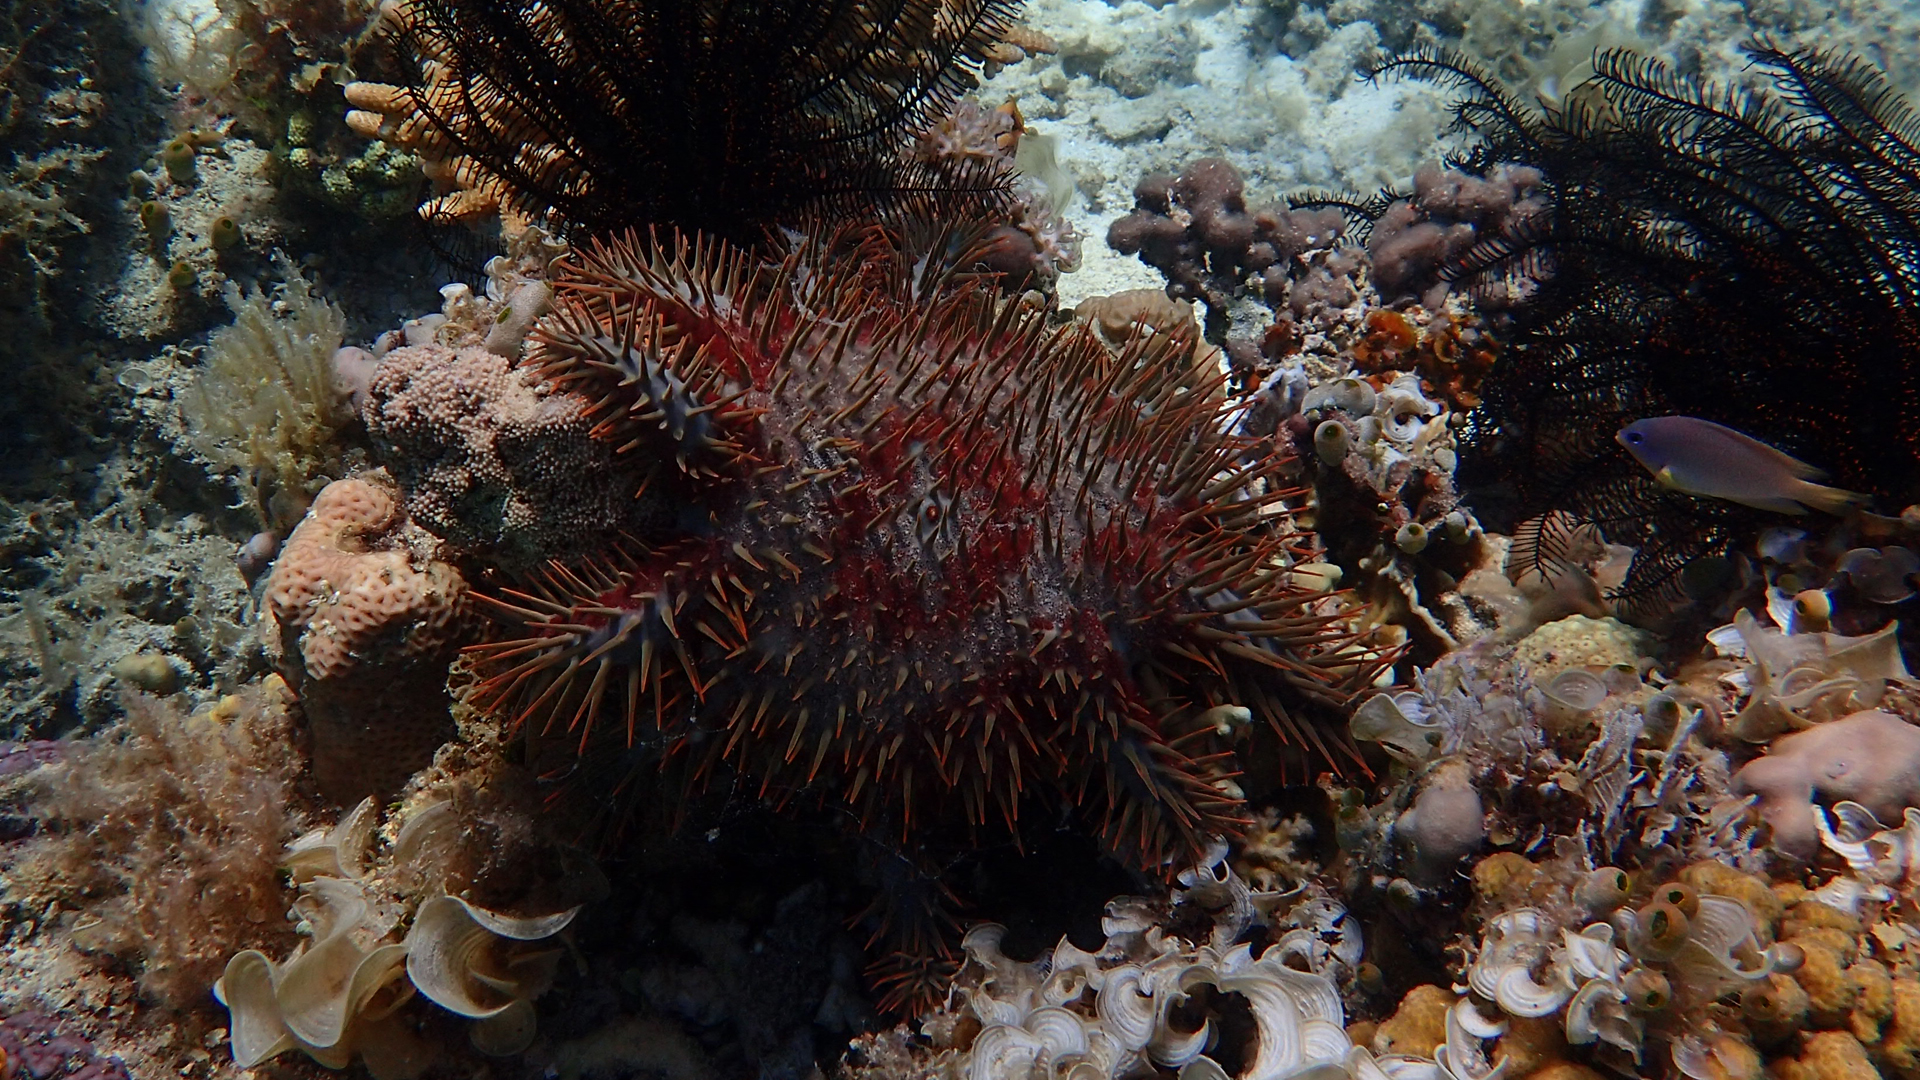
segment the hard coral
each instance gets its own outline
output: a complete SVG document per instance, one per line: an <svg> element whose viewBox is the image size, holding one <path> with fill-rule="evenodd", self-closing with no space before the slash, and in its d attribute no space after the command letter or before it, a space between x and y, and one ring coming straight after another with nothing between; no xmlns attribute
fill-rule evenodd
<svg viewBox="0 0 1920 1080"><path fill-rule="evenodd" d="M467 609L465 580L451 564L415 554L409 543L432 542L410 527L395 493L377 476L329 483L287 542L268 581L266 600L281 635L283 663L313 732L314 774L329 797L348 804L367 794L392 794L451 732L444 673L459 639Z"/></svg>
<svg viewBox="0 0 1920 1080"><path fill-rule="evenodd" d="M793 251L777 266L720 245L605 243L573 258L556 282L557 311L538 327L528 361L544 376L593 397L602 437L656 464L654 484L684 495L683 525L586 565L551 569L486 597L502 628L473 654L483 677L475 703L588 751L664 731L665 749L702 777L731 766L780 799L811 789L848 801L885 834L1019 813L1023 791L1048 791L1074 801L1129 863L1150 869L1244 826L1228 741L1249 710L1324 764L1355 770L1359 756L1310 715L1315 703L1341 704L1379 670L1379 658L1342 649L1347 640L1284 569L1312 540L1259 510L1277 497L1274 456L1218 430L1224 408L1213 386L1183 388L1184 364L1136 345L1117 359L1081 329L1049 332L1036 312L954 285L886 231L856 231Z"/></svg>
<svg viewBox="0 0 1920 1080"><path fill-rule="evenodd" d="M1169 296L1206 303L1210 319L1224 321L1227 302L1244 288L1249 275L1271 271L1284 281L1288 262L1308 249L1326 246L1345 231L1344 218L1335 210L1295 211L1272 207L1250 212L1245 201L1243 181L1237 169L1223 158L1205 158L1194 162L1177 177L1155 175L1144 178L1135 189L1136 210L1114 222L1108 233L1108 244L1123 254L1135 254L1167 276Z"/></svg>
<svg viewBox="0 0 1920 1080"><path fill-rule="evenodd" d="M617 458L608 443L592 438L591 399L545 386L532 373L487 350L429 344L392 349L374 372L362 415L376 448L402 488L410 517L458 550L515 570L527 570L550 558L586 554L616 529L636 525L644 505L632 498L640 483L631 458Z"/></svg>
<svg viewBox="0 0 1920 1080"><path fill-rule="evenodd" d="M942 116L1011 25L1014 0L784 0L745 12L720 1L607 5L590 0L552 0L535 8L483 0L406 0L387 9L391 25L422 59L423 78L412 88L359 82L346 87L350 127L418 152L445 194L421 208L424 216L465 220L503 208L530 219L552 214L572 226L602 229L641 224L672 224L753 243L768 225L792 221L807 211L926 193L992 195L1005 184L1005 174L913 169L905 156L912 136Z"/></svg>
<svg viewBox="0 0 1920 1080"><path fill-rule="evenodd" d="M1427 307L1439 307L1449 288L1448 269L1477 244L1509 242L1544 223L1549 205L1540 189L1542 177L1537 169L1521 166L1498 166L1482 177L1428 163L1416 172L1412 197L1391 202L1372 224L1366 240L1374 281L1385 301L1419 296ZM1538 287L1537 281L1518 277L1501 281L1502 291L1483 288L1474 297L1486 306L1502 307L1524 299Z"/></svg>

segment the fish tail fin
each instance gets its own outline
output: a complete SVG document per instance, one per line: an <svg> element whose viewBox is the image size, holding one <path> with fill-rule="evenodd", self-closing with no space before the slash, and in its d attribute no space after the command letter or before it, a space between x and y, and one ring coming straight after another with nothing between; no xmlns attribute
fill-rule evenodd
<svg viewBox="0 0 1920 1080"><path fill-rule="evenodd" d="M1791 498L1814 510L1836 516L1845 516L1852 511L1865 508L1872 499L1869 495L1844 490L1801 480L1795 487Z"/></svg>

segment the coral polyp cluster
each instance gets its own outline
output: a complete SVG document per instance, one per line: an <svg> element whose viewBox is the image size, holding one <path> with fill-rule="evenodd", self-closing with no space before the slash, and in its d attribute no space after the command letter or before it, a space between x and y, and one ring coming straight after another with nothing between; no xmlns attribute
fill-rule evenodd
<svg viewBox="0 0 1920 1080"><path fill-rule="evenodd" d="M1341 703L1378 673L1381 659L1349 648L1347 633L1289 573L1311 536L1289 525L1273 446L1225 433L1236 407L1163 346L1138 342L1115 355L1080 328L1050 330L1040 313L959 284L933 260L918 262L892 232L866 229L792 251L777 265L716 245L609 242L581 251L556 276L556 311L534 331L528 363L595 401L599 435L662 463L647 486L679 506L675 528L579 566L551 566L489 597L504 628L473 650L482 680L470 700L587 752L661 733L691 783L730 767L779 801L812 786L851 803L868 827L901 836L931 819L1015 822L1023 792L1049 787L1081 806L1111 849L1142 868L1203 850L1210 834L1237 834L1243 823L1229 739L1256 716L1325 765L1351 771L1361 766L1349 743L1318 728L1311 708Z"/></svg>

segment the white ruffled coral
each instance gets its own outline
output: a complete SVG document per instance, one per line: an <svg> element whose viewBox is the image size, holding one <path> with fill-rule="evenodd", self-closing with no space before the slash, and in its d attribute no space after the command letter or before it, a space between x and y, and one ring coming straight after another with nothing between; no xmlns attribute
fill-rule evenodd
<svg viewBox="0 0 1920 1080"><path fill-rule="evenodd" d="M1040 1075L1072 1080L1114 1080L1155 1068L1175 1070L1185 1080L1226 1080L1227 1072L1209 1053L1218 1038L1206 991L1240 996L1250 1007L1259 1036L1239 1080L1279 1080L1312 1071L1317 1075L1337 1073L1361 1080L1439 1080L1433 1060L1374 1056L1347 1039L1340 997L1331 978L1292 963L1339 965L1358 960L1358 932L1342 933L1346 913L1328 900L1314 896L1293 905L1287 919L1297 924L1255 958L1249 944L1232 942L1264 911L1278 907L1275 894L1254 894L1217 858L1182 874L1180 904L1197 904L1214 915L1207 944L1195 944L1168 931L1165 910L1135 897L1111 902L1102 926L1107 938L1099 950L1086 952L1063 938L1050 954L1029 963L1010 959L1000 950L1005 928L989 924L974 928L962 942L967 961L957 983L960 1013L980 1025L979 1032L953 1062L953 1074L968 1080L1017 1080ZM928 1027L960 1028L954 1015L932 1017Z"/></svg>

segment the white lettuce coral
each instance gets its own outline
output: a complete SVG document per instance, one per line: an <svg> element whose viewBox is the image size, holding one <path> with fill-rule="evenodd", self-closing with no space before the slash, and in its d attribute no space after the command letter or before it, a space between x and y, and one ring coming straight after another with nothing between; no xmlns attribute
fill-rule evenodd
<svg viewBox="0 0 1920 1080"><path fill-rule="evenodd" d="M233 955L213 992L230 1011L233 1058L241 1068L251 1068L293 1049L332 1069L344 1068L358 1055L378 1080L398 1080L419 1075L433 1062L434 1049L414 1036L399 1012L416 994L474 1022L469 1029L473 1045L489 1055L524 1051L535 1033L531 1001L550 986L560 950L544 943L566 928L581 907L531 916L494 911L445 892L464 825L448 802L428 802L410 811L388 850L376 860L369 853L377 815L374 802L367 798L336 825L305 834L287 848L282 862L301 888L292 913L309 939L279 963L257 949Z"/></svg>

